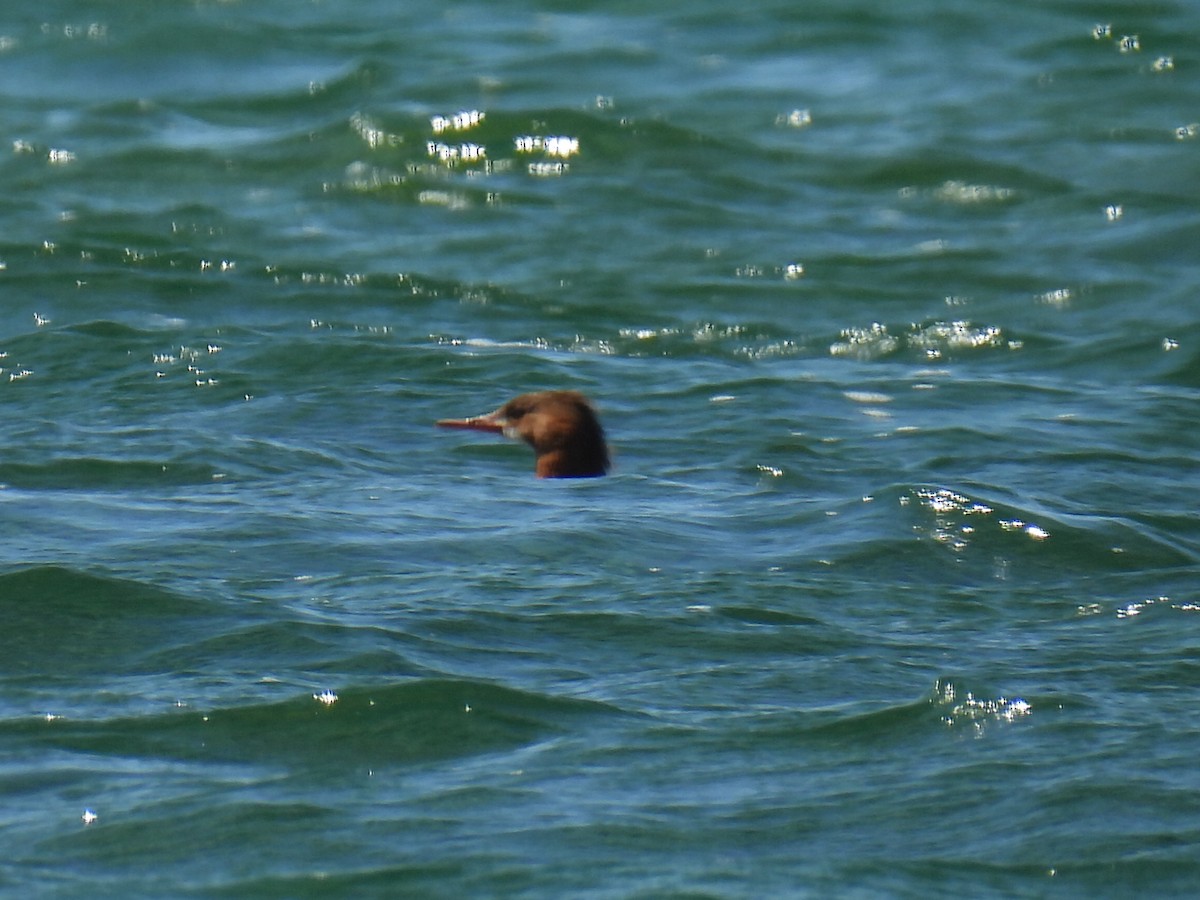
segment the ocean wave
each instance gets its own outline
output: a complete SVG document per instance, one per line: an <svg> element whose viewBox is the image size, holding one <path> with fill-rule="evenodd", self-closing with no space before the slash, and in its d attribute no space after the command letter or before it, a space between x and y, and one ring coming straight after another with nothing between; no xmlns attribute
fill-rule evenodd
<svg viewBox="0 0 1200 900"><path fill-rule="evenodd" d="M921 487L899 496L901 506L915 505L924 515L914 526L914 532L963 559L969 554L998 562L997 578L1029 566L1040 569L1087 572L1167 569L1196 563L1196 556L1166 533L1158 534L1152 526L1128 518L1070 511L1054 512L1034 505L1023 506L999 500L977 490L960 491L944 487Z"/></svg>
<svg viewBox="0 0 1200 900"><path fill-rule="evenodd" d="M14 462L0 463L0 484L24 490L63 490L118 491L181 486L212 483L220 474L216 468L200 463L171 460L164 462L141 460L119 460L99 458L65 458L37 464Z"/></svg>
<svg viewBox="0 0 1200 900"><path fill-rule="evenodd" d="M4 604L8 618L27 610L29 615L40 618L58 615L68 619L78 613L85 613L90 622L108 615L118 616L151 612L159 616L194 612L200 608L196 601L151 585L118 577L82 572L64 566L44 565L16 569L0 575L0 603Z"/></svg>
<svg viewBox="0 0 1200 900"><path fill-rule="evenodd" d="M10 685L21 684L24 690L43 691L48 700L63 683L78 688L98 675L106 677L139 670L145 650L173 642L180 626L207 617L211 611L202 602L143 582L79 571L64 566L36 566L0 574L0 607L8 624L0 637L0 680Z"/></svg>
<svg viewBox="0 0 1200 900"><path fill-rule="evenodd" d="M613 716L619 711L606 704L514 689L487 682L431 678L371 687L339 686L281 701L203 709L169 708L158 714L86 720L69 718L28 721L21 727L25 739L68 752L211 763L250 763L267 767L341 769L352 767L384 768L488 753L524 746Z"/></svg>

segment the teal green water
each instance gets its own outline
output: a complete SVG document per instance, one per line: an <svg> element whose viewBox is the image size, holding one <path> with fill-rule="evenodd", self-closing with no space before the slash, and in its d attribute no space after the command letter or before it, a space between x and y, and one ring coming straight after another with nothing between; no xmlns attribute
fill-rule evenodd
<svg viewBox="0 0 1200 900"><path fill-rule="evenodd" d="M10 13L0 24L0 611L0 894L16 897L1188 897L1200 878L1196 704L1200 700L1196 413L1200 390L1200 14L1187 2L845 2L657 5L526 2L511 5L237 2L87 4L65 0ZM575 387L595 400L612 441L615 473L599 480L537 482L529 449L485 435L436 430L434 420L489 411L520 391Z"/></svg>

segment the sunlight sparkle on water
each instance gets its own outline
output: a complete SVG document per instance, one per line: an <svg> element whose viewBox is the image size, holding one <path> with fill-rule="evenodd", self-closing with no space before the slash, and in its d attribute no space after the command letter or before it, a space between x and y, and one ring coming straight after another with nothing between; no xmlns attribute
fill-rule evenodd
<svg viewBox="0 0 1200 900"><path fill-rule="evenodd" d="M969 692L959 701L956 686L948 681L939 680L934 689L933 703L946 707L942 717L943 723L951 727L963 725L971 727L977 736L982 736L987 725L993 722L1011 722L1031 714L1033 710L1032 705L1023 699L1001 696L994 699L982 699Z"/></svg>
<svg viewBox="0 0 1200 900"><path fill-rule="evenodd" d="M486 114L478 110L459 111L451 116L436 115L431 118L430 124L434 134L440 134L448 130L459 131L468 129L478 125L485 119Z"/></svg>
<svg viewBox="0 0 1200 900"><path fill-rule="evenodd" d="M514 139L516 151L522 153L534 153L541 152L550 157L565 158L578 154L580 150L579 139L570 137L562 136L522 135Z"/></svg>

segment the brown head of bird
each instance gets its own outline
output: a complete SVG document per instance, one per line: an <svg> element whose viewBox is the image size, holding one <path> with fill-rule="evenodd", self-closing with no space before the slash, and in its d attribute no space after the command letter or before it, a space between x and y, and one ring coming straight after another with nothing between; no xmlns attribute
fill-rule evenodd
<svg viewBox="0 0 1200 900"><path fill-rule="evenodd" d="M609 459L603 429L593 407L583 395L576 391L551 390L519 395L491 413L464 419L444 419L437 422L437 426L505 434L509 438L522 439L533 448L536 456L536 475L543 478L595 477L605 475L609 467Z"/></svg>

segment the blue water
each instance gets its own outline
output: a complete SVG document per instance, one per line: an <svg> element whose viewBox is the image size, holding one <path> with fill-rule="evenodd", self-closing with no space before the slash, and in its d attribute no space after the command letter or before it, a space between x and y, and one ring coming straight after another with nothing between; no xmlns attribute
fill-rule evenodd
<svg viewBox="0 0 1200 900"><path fill-rule="evenodd" d="M1197 401L1200 397L1200 15L1191 3L973 2L687 4L275 2L59 3L21 8L0 21L0 609L0 894L16 897L1189 897L1200 882L1196 704L1200 697ZM488 435L436 430L436 419L487 412L521 391L576 388L596 402L612 442L615 472L604 480L537 481L529 448Z"/></svg>

